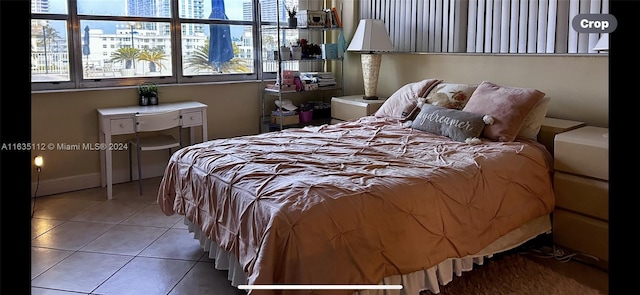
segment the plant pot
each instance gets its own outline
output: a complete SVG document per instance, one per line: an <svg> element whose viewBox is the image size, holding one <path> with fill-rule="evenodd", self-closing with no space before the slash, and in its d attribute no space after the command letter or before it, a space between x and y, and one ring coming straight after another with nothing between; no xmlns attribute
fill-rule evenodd
<svg viewBox="0 0 640 295"><path fill-rule="evenodd" d="M149 99L149 105L158 105L158 97L156 96L150 96Z"/></svg>
<svg viewBox="0 0 640 295"><path fill-rule="evenodd" d="M121 69L120 71L122 76L125 77L131 77L135 75L135 70L133 69Z"/></svg>
<svg viewBox="0 0 640 295"><path fill-rule="evenodd" d="M280 49L280 60L291 60L291 52L290 48L285 46L281 46Z"/></svg>
<svg viewBox="0 0 640 295"><path fill-rule="evenodd" d="M294 18L288 18L288 24L289 28L296 28L297 26L297 17L292 17Z"/></svg>
<svg viewBox="0 0 640 295"><path fill-rule="evenodd" d="M291 51L292 59L294 60L298 60L302 59L302 51L301 47L297 46L293 46L291 47Z"/></svg>
<svg viewBox="0 0 640 295"><path fill-rule="evenodd" d="M145 106L149 105L150 101L149 97L145 96L139 96L139 105L141 106Z"/></svg>

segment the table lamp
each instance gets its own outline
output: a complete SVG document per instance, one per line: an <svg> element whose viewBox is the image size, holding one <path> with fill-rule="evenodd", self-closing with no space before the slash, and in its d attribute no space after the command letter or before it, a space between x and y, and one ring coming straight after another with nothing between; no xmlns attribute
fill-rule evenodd
<svg viewBox="0 0 640 295"><path fill-rule="evenodd" d="M594 51L603 52L608 52L609 50L609 37L608 39L609 34L606 33L602 35L596 44L593 49Z"/></svg>
<svg viewBox="0 0 640 295"><path fill-rule="evenodd" d="M376 94L381 60L381 55L377 52L392 52L394 49L384 24L382 20L372 19L361 19L359 24L349 45L346 51L351 51L362 52L361 57L364 85L364 94L363 99L368 100L377 100L378 98Z"/></svg>

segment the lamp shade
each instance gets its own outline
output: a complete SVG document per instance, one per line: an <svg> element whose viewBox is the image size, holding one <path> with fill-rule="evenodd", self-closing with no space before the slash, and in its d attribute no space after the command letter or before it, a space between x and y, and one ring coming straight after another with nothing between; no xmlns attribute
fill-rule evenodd
<svg viewBox="0 0 640 295"><path fill-rule="evenodd" d="M349 45L346 51L375 52L391 52L395 50L382 20L374 19L361 19L359 24Z"/></svg>
<svg viewBox="0 0 640 295"><path fill-rule="evenodd" d="M606 34L606 33L602 35L596 44L593 49L595 51L608 52L609 50L609 37L608 39L609 34Z"/></svg>

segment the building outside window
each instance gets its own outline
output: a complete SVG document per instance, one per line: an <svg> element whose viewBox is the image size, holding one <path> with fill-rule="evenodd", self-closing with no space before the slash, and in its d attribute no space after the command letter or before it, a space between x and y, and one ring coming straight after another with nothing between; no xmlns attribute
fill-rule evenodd
<svg viewBox="0 0 640 295"><path fill-rule="evenodd" d="M31 45L31 64L33 89L77 88L134 85L144 81L167 83L246 80L257 79L264 66L262 57L252 54L263 51L256 49L260 16L256 7L262 7L263 24L274 24L276 0L107 0L103 1L87 0L32 0ZM286 22L285 5L297 5L297 0L280 0L281 22ZM181 28L172 32L172 27ZM80 28L76 32L70 28Z"/></svg>

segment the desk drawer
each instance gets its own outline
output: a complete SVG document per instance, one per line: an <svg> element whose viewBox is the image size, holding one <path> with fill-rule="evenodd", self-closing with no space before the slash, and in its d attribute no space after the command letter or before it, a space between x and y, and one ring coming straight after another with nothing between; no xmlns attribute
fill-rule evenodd
<svg viewBox="0 0 640 295"><path fill-rule="evenodd" d="M184 127L198 126L202 125L203 119L202 113L201 111L198 111L194 112L187 112L182 114L183 126Z"/></svg>
<svg viewBox="0 0 640 295"><path fill-rule="evenodd" d="M132 118L128 118L124 119L118 119L110 120L111 132L112 135L125 134L135 133L134 128L134 119Z"/></svg>

